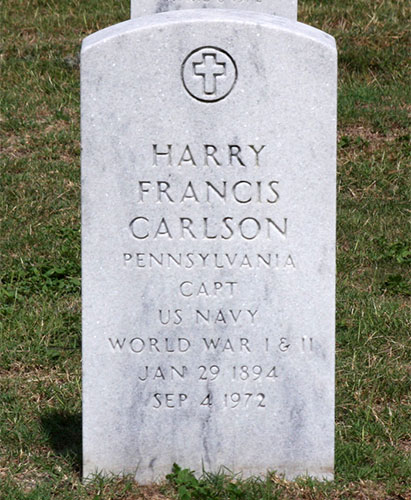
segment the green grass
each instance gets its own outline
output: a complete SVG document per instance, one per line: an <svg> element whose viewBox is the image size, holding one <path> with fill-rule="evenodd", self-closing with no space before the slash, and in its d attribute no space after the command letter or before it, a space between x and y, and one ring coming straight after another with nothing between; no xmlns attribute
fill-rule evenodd
<svg viewBox="0 0 411 500"><path fill-rule="evenodd" d="M83 485L81 481L80 265L79 52L81 40L88 34L129 17L129 0L76 0L2 0L1 106L0 237L0 498L5 500L90 499L314 499L411 499L410 430L410 262L409 213L410 203L409 66L410 33L407 24L411 12L406 0L300 0L300 20L333 34L339 45L338 274L337 315L336 480L325 484L305 479L291 484L272 474L263 481L232 478L229 474L196 478L189 472L175 468L163 484L144 489L127 478L99 479Z"/></svg>

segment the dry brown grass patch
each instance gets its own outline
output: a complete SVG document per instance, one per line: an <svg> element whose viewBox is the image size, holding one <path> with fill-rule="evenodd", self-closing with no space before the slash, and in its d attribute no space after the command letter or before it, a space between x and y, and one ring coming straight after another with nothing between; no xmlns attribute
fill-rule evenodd
<svg viewBox="0 0 411 500"><path fill-rule="evenodd" d="M372 151L380 149L382 145L384 146L388 143L392 143L399 137L403 134L403 129L396 129L392 128L388 134L384 134L372 130L371 127L364 125L356 125L354 126L348 126L340 129L338 133L338 140L345 136L354 139L360 138L362 140L369 143L368 149Z"/></svg>

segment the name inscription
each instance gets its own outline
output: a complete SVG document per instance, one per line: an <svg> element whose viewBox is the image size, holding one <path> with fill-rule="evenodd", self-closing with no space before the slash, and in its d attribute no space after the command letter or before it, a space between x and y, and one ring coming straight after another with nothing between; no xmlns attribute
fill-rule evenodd
<svg viewBox="0 0 411 500"><path fill-rule="evenodd" d="M266 156L270 148L265 144L227 144L222 146L210 143L177 145L156 143L151 146L152 163L145 171L144 177L136 180L134 186L136 214L128 223L131 247L120 254L124 269L150 270L159 273L163 270L175 269L179 275L166 285L174 299L182 303L171 306L157 304L150 314L155 314L148 320L159 327L156 333L146 336L141 333L108 338L109 347L113 355L134 355L142 361L135 368L135 384L165 386L169 389L152 393L149 404L153 410L186 408L191 404L205 408L240 409L265 409L270 401L271 384L281 381L285 361L289 355L304 356L308 362L316 352L313 338L262 333L259 326L260 307L243 301L248 284L237 271L265 270L296 272L298 259L286 243L292 227L284 212L281 180L267 173ZM276 240L274 249L262 252L256 250L218 252L210 251L209 245L219 240L227 241L237 239L246 242ZM161 251L161 241L192 241L193 251ZM155 241L158 248L133 248L133 243ZM220 279L207 279L206 270L218 271ZM236 279L221 279L225 270L232 270ZM207 394L190 390L198 384L207 387ZM254 384L258 391L241 391L238 387L251 388ZM265 286L264 274L255 283ZM199 250L198 242L205 247ZM184 171L183 181L179 178Z"/></svg>

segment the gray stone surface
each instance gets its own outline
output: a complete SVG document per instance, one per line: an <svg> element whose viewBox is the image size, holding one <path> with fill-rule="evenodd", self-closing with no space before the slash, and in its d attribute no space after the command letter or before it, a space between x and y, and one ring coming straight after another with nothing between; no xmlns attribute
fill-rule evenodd
<svg viewBox="0 0 411 500"><path fill-rule="evenodd" d="M131 16L132 18L144 15L166 12L174 10L192 9L219 8L252 11L285 17L296 20L297 16L297 0L131 0Z"/></svg>
<svg viewBox="0 0 411 500"><path fill-rule="evenodd" d="M336 50L333 38L315 29L287 19L249 12L192 10L138 18L98 32L84 40L82 52L82 156L84 473L133 473L142 484L156 480L170 472L173 462L194 470L216 471L222 466L246 476L277 470L289 478L307 474L321 478L333 477L334 412L334 332L336 113Z"/></svg>

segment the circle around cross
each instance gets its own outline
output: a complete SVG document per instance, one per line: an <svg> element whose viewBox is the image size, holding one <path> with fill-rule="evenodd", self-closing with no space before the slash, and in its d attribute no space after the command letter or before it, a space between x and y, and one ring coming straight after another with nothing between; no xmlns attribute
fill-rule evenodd
<svg viewBox="0 0 411 500"><path fill-rule="evenodd" d="M220 101L229 95L233 89L238 77L237 67L232 57L225 50L212 46L205 46L194 50L186 57L182 65L181 74L184 87L189 94L197 100L208 103Z"/></svg>

